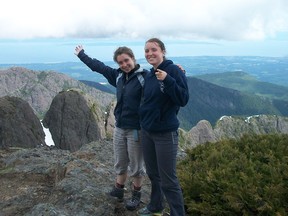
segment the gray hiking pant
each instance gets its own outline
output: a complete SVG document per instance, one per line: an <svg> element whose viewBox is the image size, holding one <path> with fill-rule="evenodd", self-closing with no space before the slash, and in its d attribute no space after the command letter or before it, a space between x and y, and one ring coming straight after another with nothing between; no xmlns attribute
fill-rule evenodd
<svg viewBox="0 0 288 216"><path fill-rule="evenodd" d="M142 146L140 136L140 131L133 129L122 129L115 126L113 138L114 150L114 156L115 162L114 167L117 175L123 174L127 172L129 176L133 177L144 176L145 174L144 161L143 157Z"/></svg>

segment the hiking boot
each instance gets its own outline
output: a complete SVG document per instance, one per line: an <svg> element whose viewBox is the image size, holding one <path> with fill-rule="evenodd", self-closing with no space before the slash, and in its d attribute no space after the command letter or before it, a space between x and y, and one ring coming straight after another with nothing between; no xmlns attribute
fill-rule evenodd
<svg viewBox="0 0 288 216"><path fill-rule="evenodd" d="M139 216L162 216L162 211L157 212L153 212L149 211L147 207L145 207L141 209L137 212Z"/></svg>
<svg viewBox="0 0 288 216"><path fill-rule="evenodd" d="M126 208L129 210L135 210L139 205L141 201L141 192L139 191L133 190L132 192L132 196L130 200L128 200L126 204Z"/></svg>
<svg viewBox="0 0 288 216"><path fill-rule="evenodd" d="M122 188L118 188L114 186L110 192L108 194L110 197L118 199L117 200L117 201L121 202L125 199L123 199L124 195L124 189Z"/></svg>

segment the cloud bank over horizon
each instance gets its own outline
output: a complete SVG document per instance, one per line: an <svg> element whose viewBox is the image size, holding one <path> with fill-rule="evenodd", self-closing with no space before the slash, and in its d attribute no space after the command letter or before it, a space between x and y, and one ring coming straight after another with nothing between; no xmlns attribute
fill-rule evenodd
<svg viewBox="0 0 288 216"><path fill-rule="evenodd" d="M10 0L2 2L1 6L0 21L0 39L21 39L44 38L109 38L120 39L124 38L137 39L149 38L155 36L163 38L194 40L226 40L230 41L245 40L264 40L268 38L274 38L279 33L284 32L288 32L288 0L233 0L220 0L216 1L206 0L172 0L168 1L160 0L156 1L152 0L141 1L129 0L105 0L101 1L87 0L78 1L74 0L67 1L45 0L41 1L37 0Z"/></svg>

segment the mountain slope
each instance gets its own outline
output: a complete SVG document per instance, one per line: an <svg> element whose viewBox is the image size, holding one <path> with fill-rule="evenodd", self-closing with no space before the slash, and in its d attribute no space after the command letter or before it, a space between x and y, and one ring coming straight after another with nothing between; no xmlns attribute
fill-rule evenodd
<svg viewBox="0 0 288 216"><path fill-rule="evenodd" d="M104 110L111 102L115 98L113 94L109 94L88 86L64 74L59 73L51 71L35 71L20 67L11 67L13 68L4 69L0 70L0 97L7 96L5 95L19 97L28 102L35 111L37 115L42 117L49 108L53 98L60 92L71 88L75 88L79 89L95 98L103 107Z"/></svg>
<svg viewBox="0 0 288 216"><path fill-rule="evenodd" d="M257 80L257 78L247 73L240 71L232 72L218 73L198 75L194 77L216 84L224 87L230 88L244 92L273 99L284 100L288 101L288 87L286 87L266 82L262 82Z"/></svg>
<svg viewBox="0 0 288 216"><path fill-rule="evenodd" d="M257 115L261 114L284 115L288 116L288 113L285 108L288 106L288 102L284 101L278 100L276 105L273 100L261 97L251 94L244 93L239 91L223 87L210 83L194 77L187 77L190 95L190 99L188 103L185 107L180 109L179 115L178 115L181 122L181 127L185 129L189 129L197 124L199 121L204 119L209 121L213 126L219 118L224 115L245 116Z"/></svg>

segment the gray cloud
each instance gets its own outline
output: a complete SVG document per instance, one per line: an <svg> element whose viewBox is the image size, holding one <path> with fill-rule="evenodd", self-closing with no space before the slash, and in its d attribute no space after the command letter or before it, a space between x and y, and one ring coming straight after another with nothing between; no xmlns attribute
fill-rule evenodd
<svg viewBox="0 0 288 216"><path fill-rule="evenodd" d="M219 0L215 1L207 0L172 0L168 1L160 0L156 1L152 0L141 1L135 0L103 0L99 1L91 0L76 0L64 1L52 0L48 1L30 0L9 0L1 3L0 24L0 38L18 38L22 39L43 37L49 37L58 38L62 37L83 38L145 38L155 36L170 38L189 39L245 40L261 40L268 37L272 37L279 32L288 32L288 0Z"/></svg>

